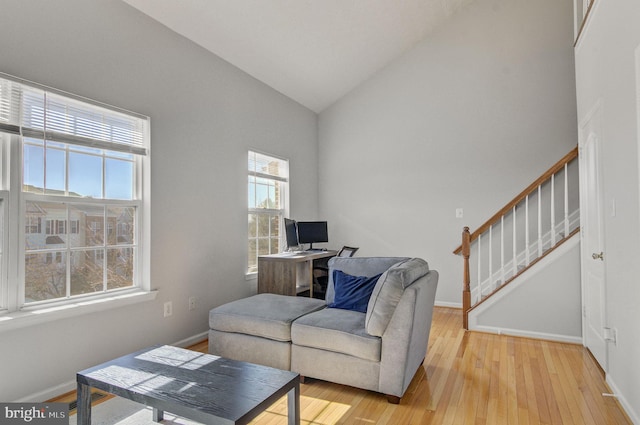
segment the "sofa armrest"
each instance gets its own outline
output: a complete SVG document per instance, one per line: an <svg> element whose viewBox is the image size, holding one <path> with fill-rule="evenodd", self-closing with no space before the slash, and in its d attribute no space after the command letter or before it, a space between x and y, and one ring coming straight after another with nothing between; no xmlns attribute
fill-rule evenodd
<svg viewBox="0 0 640 425"><path fill-rule="evenodd" d="M418 368L423 361L426 355L438 280L438 271L431 270L405 290L382 337L379 391L385 394L400 397L404 394Z"/></svg>

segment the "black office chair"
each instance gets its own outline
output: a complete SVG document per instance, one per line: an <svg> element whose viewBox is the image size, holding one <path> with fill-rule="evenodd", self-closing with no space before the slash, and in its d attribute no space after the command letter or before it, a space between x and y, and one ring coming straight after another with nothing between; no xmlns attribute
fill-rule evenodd
<svg viewBox="0 0 640 425"><path fill-rule="evenodd" d="M360 248L356 247L343 246L336 256L341 257L352 257L359 249Z"/></svg>
<svg viewBox="0 0 640 425"><path fill-rule="evenodd" d="M328 283L329 271L328 262L329 258L314 261L313 274L313 280L314 284L313 293L313 298L324 299L326 296L326 292ZM337 254L336 257L353 257L356 252L358 251L359 247L355 247L343 246Z"/></svg>

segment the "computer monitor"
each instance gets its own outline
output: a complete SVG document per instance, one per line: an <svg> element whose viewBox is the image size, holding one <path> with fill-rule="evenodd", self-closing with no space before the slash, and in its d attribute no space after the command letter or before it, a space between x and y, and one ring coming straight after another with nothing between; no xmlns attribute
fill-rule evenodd
<svg viewBox="0 0 640 425"><path fill-rule="evenodd" d="M288 218L284 218L284 223L286 239L287 248L290 249L299 245L298 239L298 235L295 220L293 220Z"/></svg>
<svg viewBox="0 0 640 425"><path fill-rule="evenodd" d="M327 221L297 221L298 242L301 244L310 243L309 250L313 250L313 243L328 242L328 238Z"/></svg>

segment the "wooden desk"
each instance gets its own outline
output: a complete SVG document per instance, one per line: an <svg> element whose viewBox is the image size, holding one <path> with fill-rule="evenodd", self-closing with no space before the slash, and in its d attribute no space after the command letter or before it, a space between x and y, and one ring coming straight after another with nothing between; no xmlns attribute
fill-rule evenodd
<svg viewBox="0 0 640 425"><path fill-rule="evenodd" d="M337 255L337 251L328 250L326 251L320 251L276 254L260 256L258 258L258 293L272 293L295 296L297 293L309 290L311 298L313 295L313 265L315 260L333 257Z"/></svg>

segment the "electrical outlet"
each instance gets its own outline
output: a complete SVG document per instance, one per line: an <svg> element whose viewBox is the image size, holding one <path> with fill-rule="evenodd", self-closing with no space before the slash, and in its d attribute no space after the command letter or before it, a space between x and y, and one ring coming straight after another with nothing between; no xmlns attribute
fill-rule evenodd
<svg viewBox="0 0 640 425"><path fill-rule="evenodd" d="M188 301L189 301L188 307L189 305L189 310L191 311L196 309L196 298L194 297L190 297Z"/></svg>
<svg viewBox="0 0 640 425"><path fill-rule="evenodd" d="M170 301L168 301L164 303L164 317L168 317L172 315L172 302Z"/></svg>
<svg viewBox="0 0 640 425"><path fill-rule="evenodd" d="M463 218L463 208L456 208L455 215L456 213L456 218Z"/></svg>

